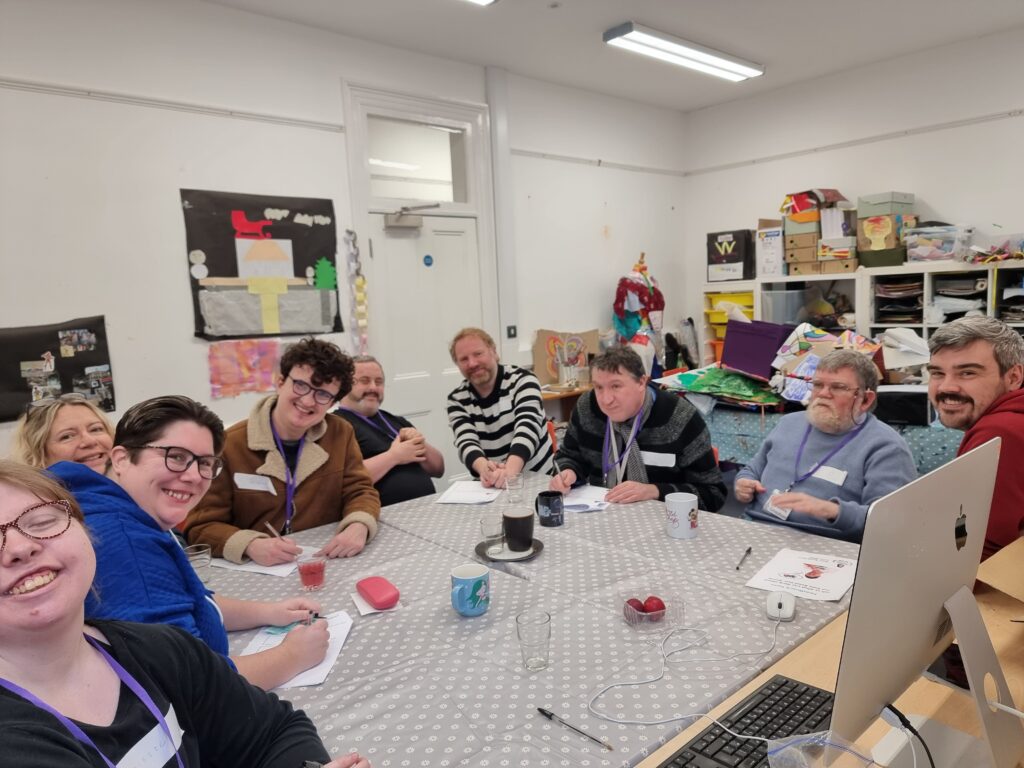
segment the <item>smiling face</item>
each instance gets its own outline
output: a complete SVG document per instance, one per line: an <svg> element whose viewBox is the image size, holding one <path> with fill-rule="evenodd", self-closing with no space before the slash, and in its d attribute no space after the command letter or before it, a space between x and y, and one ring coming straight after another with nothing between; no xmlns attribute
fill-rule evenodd
<svg viewBox="0 0 1024 768"><path fill-rule="evenodd" d="M462 338L455 345L453 352L454 361L465 379L470 382L479 393L486 396L492 391L496 380L499 362L497 352L478 336L470 335Z"/></svg>
<svg viewBox="0 0 1024 768"><path fill-rule="evenodd" d="M929 396L943 425L955 429L966 430L973 426L997 398L1012 390L1020 388L1024 374L1024 369L1019 365L1010 367L1005 374L1001 374L991 344L984 340L977 340L960 348L946 347L933 353L928 366L929 375Z"/></svg>
<svg viewBox="0 0 1024 768"><path fill-rule="evenodd" d="M45 444L46 466L61 461L71 461L84 464L101 473L105 471L107 461L112 444L112 438L105 423L86 405L64 405L58 411Z"/></svg>
<svg viewBox="0 0 1024 768"><path fill-rule="evenodd" d="M876 395L871 391L864 391L853 369L849 368L841 368L835 371L819 371L814 374L814 381L824 385L819 391L813 393L806 412L808 420L816 429L831 434L840 434L848 431L860 422L862 414L868 411Z"/></svg>
<svg viewBox="0 0 1024 768"><path fill-rule="evenodd" d="M273 424L280 437L285 440L298 440L311 428L323 421L328 410L334 405L334 400L325 404L317 402L312 390L301 396L295 392L295 381L303 382L316 389L324 390L336 396L340 389L340 382L336 379L318 384L313 383L314 370L309 365L296 365L291 368L287 376L279 380L277 387L278 398L272 413Z"/></svg>
<svg viewBox="0 0 1024 768"><path fill-rule="evenodd" d="M61 621L81 621L85 596L91 586L95 572L95 555L84 528L77 520L72 520L70 527L61 535L45 540L31 539L12 528L6 530L4 547L0 555L0 638L25 630L45 629ZM0 483L0 523L11 523L26 509L38 504L41 500L23 488Z"/></svg>
<svg viewBox="0 0 1024 768"><path fill-rule="evenodd" d="M343 400L345 406L367 417L374 417L383 405L385 380L381 367L376 362L356 362L352 389Z"/></svg>
<svg viewBox="0 0 1024 768"><path fill-rule="evenodd" d="M647 380L646 376L639 379L619 368L614 373L594 368L591 373L592 382L597 403L601 410L612 422L621 423L633 418L641 409L643 405Z"/></svg>
<svg viewBox="0 0 1024 768"><path fill-rule="evenodd" d="M138 450L133 463L126 447L116 446L111 453L112 465L117 481L141 509L151 516L163 530L168 530L179 524L191 509L196 506L213 482L200 476L197 463L193 462L184 472L174 472L166 467L164 450L147 448ZM190 421L175 421L168 425L160 436L152 441L151 445L172 446L186 449L199 456L213 455L213 438L209 429Z"/></svg>

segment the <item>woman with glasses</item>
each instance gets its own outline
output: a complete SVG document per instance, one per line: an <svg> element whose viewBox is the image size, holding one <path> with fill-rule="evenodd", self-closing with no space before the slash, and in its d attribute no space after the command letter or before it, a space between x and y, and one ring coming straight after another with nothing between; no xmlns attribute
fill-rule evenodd
<svg viewBox="0 0 1024 768"><path fill-rule="evenodd" d="M14 438L13 458L35 467L46 467L59 461L73 461L84 465L97 472L103 473L106 469L112 443L113 431L104 413L90 400L78 393L71 393L30 403L25 414L19 422Z"/></svg>
<svg viewBox="0 0 1024 768"><path fill-rule="evenodd" d="M224 453L225 471L214 480L208 494L188 517L185 532L190 544L210 544L213 554L240 564L249 558L264 566L293 561L301 550L286 534L333 523L337 526L319 553L331 557L356 556L376 533L381 501L364 464L351 424L328 411L352 389L353 363L335 344L308 337L288 347L282 356L275 394L257 403L248 419L227 430ZM267 526L283 535L270 537Z"/></svg>
<svg viewBox="0 0 1024 768"><path fill-rule="evenodd" d="M243 601L211 593L200 581L172 531L203 496L222 467L223 424L208 408L184 396L166 396L145 401L130 408L118 423L113 442L110 479L72 462L59 462L50 469L75 496L94 539L98 560L94 591L85 599L88 617L173 624L200 638L221 655L228 655L227 632L267 625L283 626L306 619L311 611L320 611L319 603L302 597L276 602ZM329 639L325 621L290 631L282 644L274 649L232 659L239 672L254 684L269 690L323 660Z"/></svg>
<svg viewBox="0 0 1024 768"><path fill-rule="evenodd" d="M306 761L326 762L330 759L309 718L289 704L246 683L224 660L184 632L171 627L84 619L83 601L92 584L97 561L78 505L59 484L38 470L10 461L0 461L0 721L3 725L3 764L29 768L124 765L145 748L150 751L145 765L186 768L210 765L241 767L301 766ZM326 764L328 768L368 768L368 762L353 753Z"/></svg>

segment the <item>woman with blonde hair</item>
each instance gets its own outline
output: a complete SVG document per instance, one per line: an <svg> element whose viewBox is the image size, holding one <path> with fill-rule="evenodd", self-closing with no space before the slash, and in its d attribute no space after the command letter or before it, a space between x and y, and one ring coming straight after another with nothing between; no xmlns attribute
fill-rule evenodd
<svg viewBox="0 0 1024 768"><path fill-rule="evenodd" d="M56 482L42 471L9 461L0 461L0 722L4 723L4 763L25 768L47 768L58 765L103 768L145 758L146 764L163 768L302 766L305 761L325 762L330 759L311 721L290 704L247 683L226 661L187 633L175 627L84 619L84 600L92 584L97 561L77 502ZM327 763L326 768L369 768L366 760L353 753Z"/></svg>
<svg viewBox="0 0 1024 768"><path fill-rule="evenodd" d="M71 461L85 465L102 474L106 469L112 444L113 430L103 411L83 395L76 393L69 393L57 397L31 403L20 421L14 437L13 458L34 467L43 468L60 461Z"/></svg>

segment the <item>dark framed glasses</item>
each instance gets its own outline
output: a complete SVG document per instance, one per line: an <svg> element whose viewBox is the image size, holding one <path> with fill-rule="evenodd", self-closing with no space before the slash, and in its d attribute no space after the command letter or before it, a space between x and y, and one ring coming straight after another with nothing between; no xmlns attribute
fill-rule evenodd
<svg viewBox="0 0 1024 768"><path fill-rule="evenodd" d="M291 379L293 392L300 398L312 392L314 401L321 405L329 405L335 401L337 395L326 390L313 387L309 382L293 378L289 375L287 378Z"/></svg>
<svg viewBox="0 0 1024 768"><path fill-rule="evenodd" d="M18 531L25 537L37 540L51 539L60 536L69 529L72 517L70 502L63 500L54 500L39 503L27 508L14 520L8 523L0 524L0 552L2 552L6 544L7 531L12 528Z"/></svg>
<svg viewBox="0 0 1024 768"><path fill-rule="evenodd" d="M184 473L195 462L200 476L205 479L214 480L220 473L225 465L220 457L209 455L198 455L187 449L175 446L148 445L134 446L139 449L147 449L160 450L164 452L164 462L167 469L176 473Z"/></svg>

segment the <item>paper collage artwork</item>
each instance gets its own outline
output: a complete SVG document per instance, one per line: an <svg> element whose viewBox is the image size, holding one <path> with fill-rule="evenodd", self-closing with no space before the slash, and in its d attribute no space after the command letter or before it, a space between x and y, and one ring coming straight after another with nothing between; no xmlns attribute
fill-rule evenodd
<svg viewBox="0 0 1024 768"><path fill-rule="evenodd" d="M108 413L116 410L110 360L107 344L104 316L95 316L71 320L58 324L0 329L0 421L13 421L20 417L30 403L74 393L82 394Z"/></svg>
<svg viewBox="0 0 1024 768"><path fill-rule="evenodd" d="M274 390L274 375L278 369L280 354L280 345L277 340L263 339L215 342L209 346L208 359L210 374L211 396L215 399L234 397L244 392L270 392Z"/></svg>
<svg viewBox="0 0 1024 768"><path fill-rule="evenodd" d="M335 227L333 205L330 200L266 196L195 190L181 190L196 336L209 339L339 332L343 330L338 306Z"/></svg>

